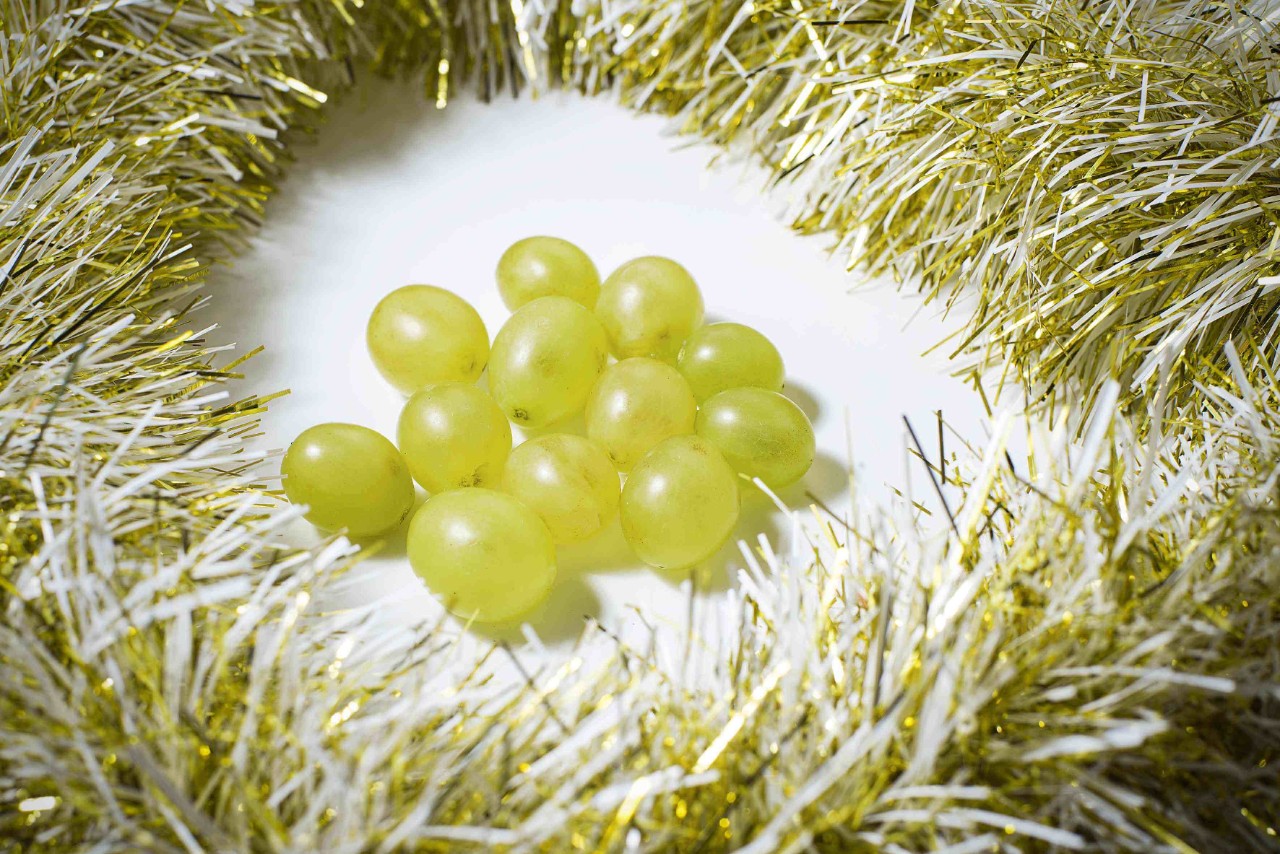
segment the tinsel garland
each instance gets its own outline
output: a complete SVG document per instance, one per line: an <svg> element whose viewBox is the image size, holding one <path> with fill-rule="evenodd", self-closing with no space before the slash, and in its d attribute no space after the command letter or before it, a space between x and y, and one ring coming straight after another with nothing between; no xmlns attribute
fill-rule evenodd
<svg viewBox="0 0 1280 854"><path fill-rule="evenodd" d="M1277 4L1173 4L708 2L554 5L418 0L96 4L2 0L0 105L0 837L21 850L698 850L1238 850L1275 848L1280 811L1280 392L1275 322ZM965 496L941 518L896 511L858 513L849 525L797 516L795 551L745 550L739 585L706 621L728 626L718 648L687 657L697 638L663 637L635 650L596 627L560 659L530 648L470 656L446 627L428 626L408 642L371 633L361 612L325 613L314 603L353 557L343 539L311 552L281 550L273 534L290 516L262 488L271 470L243 448L266 401L228 401L219 385L239 367L190 324L207 261L258 221L285 151L278 139L346 85L356 64L421 76L426 96L442 104L470 76L487 93L564 83L675 116L684 130L756 150L792 188L798 229L830 231L851 260L889 269L940 298L976 297L959 351L980 390L1018 388L1044 411L1026 461L1005 454L1006 416L985 448L925 465ZM543 663L522 683L491 678L499 656Z"/></svg>

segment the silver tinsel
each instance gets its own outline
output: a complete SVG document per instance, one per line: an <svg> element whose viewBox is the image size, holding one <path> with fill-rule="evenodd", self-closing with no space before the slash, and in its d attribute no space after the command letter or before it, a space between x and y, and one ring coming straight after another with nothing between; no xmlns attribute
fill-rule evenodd
<svg viewBox="0 0 1280 854"><path fill-rule="evenodd" d="M1269 4L848 3L494 4L405 0L73 4L0 0L0 526L0 834L16 850L727 850L767 851L1234 850L1277 848L1280 723L1280 386L1275 341L1275 5ZM322 612L315 604L355 555L343 538L312 551L283 550L273 535L291 516L263 487L271 468L243 447L267 401L229 401L221 384L240 367L189 322L207 263L257 223L285 152L281 139L345 87L356 64L421 77L425 96L441 103L467 78L489 94L536 84L618 89L629 105L671 114L684 130L750 146L798 190L797 229L830 231L853 260L898 270L909 285L978 299L961 359L985 394L1013 384L1046 404L1030 422L1032 454L1016 461L1004 451L1012 420L998 419L986 448L920 464L964 493L950 520L861 510L848 528L821 514L793 516L797 546L785 555L751 543L736 587L706 620L728 628L713 640L662 636L635 648L592 625L570 653L495 649L476 655L446 626L425 626L408 643L371 631L365 612ZM527 681L495 678L507 655L529 664ZM680 649L712 646L676 667Z"/></svg>

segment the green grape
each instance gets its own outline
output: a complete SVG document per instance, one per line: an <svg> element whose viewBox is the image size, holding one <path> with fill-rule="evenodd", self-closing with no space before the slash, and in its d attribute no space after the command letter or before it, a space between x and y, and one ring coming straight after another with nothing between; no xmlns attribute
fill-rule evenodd
<svg viewBox="0 0 1280 854"><path fill-rule="evenodd" d="M778 392L783 388L785 373L782 359L778 351L768 339L755 329L738 323L723 322L705 326L697 330L686 340L678 359L678 367L688 382L699 403L724 390L742 387L758 387Z"/></svg>
<svg viewBox="0 0 1280 854"><path fill-rule="evenodd" d="M612 273L603 284L595 310L609 337L613 352L620 359L636 356L648 356L673 362L686 338L701 324L703 316L703 300L694 279L681 265L669 259L650 256L635 259L624 264Z"/></svg>
<svg viewBox="0 0 1280 854"><path fill-rule="evenodd" d="M586 407L586 434L603 447L620 471L629 471L648 450L669 437L694 432L697 404L687 382L674 367L651 358L633 357L616 363L606 368L593 390Z"/></svg>
<svg viewBox="0 0 1280 854"><path fill-rule="evenodd" d="M683 568L691 566L713 555L731 534L739 516L739 479L730 466L712 444L696 436L680 436L667 439L652 449L636 466L623 487L620 505L621 524L626 540L641 560L656 568Z"/></svg>
<svg viewBox="0 0 1280 854"><path fill-rule="evenodd" d="M428 386L451 381L474 382L482 373L489 358L489 339L484 323L474 308L459 296L441 288L425 285L409 285L391 292L378 303L369 319L366 332L367 345L375 365L384 378L405 395Z"/></svg>
<svg viewBox="0 0 1280 854"><path fill-rule="evenodd" d="M408 400L400 416L397 432L397 442L415 480L432 494L463 487L494 485L498 483L512 445L511 428L502 412L489 395L474 385L463 383L447 383L420 390Z"/></svg>
<svg viewBox="0 0 1280 854"><path fill-rule="evenodd" d="M428 499L413 518L408 531L407 550L411 566L450 611L462 618L482 622L505 622L526 613L543 601L556 577L555 549L547 527L531 509L504 492L475 487L443 492Z"/></svg>
<svg viewBox="0 0 1280 854"><path fill-rule="evenodd" d="M521 426L538 428L563 419L580 411L607 360L607 339L599 322L589 310L565 297L550 296L536 299L515 312L495 337L489 368L489 385L493 396L508 418Z"/></svg>
<svg viewBox="0 0 1280 854"><path fill-rule="evenodd" d="M815 435L807 416L794 402L779 393L759 388L738 388L720 392L704 402L697 416L697 433L717 447L736 470L750 477L758 477L771 488L780 488L796 482L808 471L815 458Z"/></svg>
<svg viewBox="0 0 1280 854"><path fill-rule="evenodd" d="M508 309L514 311L535 299L545 296L563 296L590 308L594 308L600 289L600 277L596 267L586 253L572 243L556 237L536 236L523 239L513 244L503 253L497 267L496 276L499 291Z"/></svg>
<svg viewBox="0 0 1280 854"><path fill-rule="evenodd" d="M556 542L563 543L586 539L604 527L617 513L620 489L618 475L605 452L595 443L582 437L566 434L551 434L526 441L512 452L503 474L503 489L524 503L541 517Z"/></svg>
<svg viewBox="0 0 1280 854"><path fill-rule="evenodd" d="M405 459L390 441L372 429L348 423L324 423L308 428L293 441L283 459L281 469L285 494L292 504L309 506L304 518L325 531L346 530L351 537L375 536L395 528L409 513L416 497Z"/></svg>

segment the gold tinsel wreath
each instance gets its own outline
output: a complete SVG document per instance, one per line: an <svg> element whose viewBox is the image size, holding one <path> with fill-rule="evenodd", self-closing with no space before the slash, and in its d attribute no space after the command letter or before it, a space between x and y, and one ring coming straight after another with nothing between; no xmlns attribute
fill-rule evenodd
<svg viewBox="0 0 1280 854"><path fill-rule="evenodd" d="M553 2L452 0L0 1L0 836L8 850L545 850L950 851L1066 849L1202 851L1276 848L1280 806L1280 389L1276 336L1280 86L1274 2L854 2L823 5L809 0ZM663 657L692 639L656 637L651 649L623 648L601 629L518 685L491 678L494 657L468 658L439 627L397 646L365 629L362 614L317 611L313 598L351 559L344 540L311 552L280 551L271 536L290 515L261 492L259 460L243 448L266 401L227 402L219 385L237 369L188 322L206 265L256 224L284 156L284 132L305 127L361 64L416 78L439 104L468 79L488 96L533 85L616 91L633 107L670 114L683 130L754 150L793 191L796 229L830 232L839 251L972 312L955 354L983 394L1012 389L1041 408L1027 461L1005 454L1006 418L985 447L921 465L965 494L946 520L864 512L848 526L798 516L795 552L744 550L744 572L718 618L731 628L721 646L676 668Z"/></svg>

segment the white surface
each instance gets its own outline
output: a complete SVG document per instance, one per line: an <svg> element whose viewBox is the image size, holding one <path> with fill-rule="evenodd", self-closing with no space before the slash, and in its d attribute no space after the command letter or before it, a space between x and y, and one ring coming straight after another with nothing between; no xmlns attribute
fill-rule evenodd
<svg viewBox="0 0 1280 854"><path fill-rule="evenodd" d="M382 295L405 283L431 283L455 290L478 307L493 335L507 316L492 280L502 249L521 236L544 233L571 239L591 254L604 275L628 258L643 254L666 254L688 267L704 290L709 319L733 319L758 327L778 345L788 368L788 391L814 420L820 454L808 478L782 496L794 506L805 506L810 491L839 514L848 508L847 462L851 447L862 499L885 502L905 477L903 413L912 419L932 457L936 446L936 409L968 439L984 436L978 396L950 376L942 355L920 356L953 328L886 283L868 282L826 255L824 238L798 238L774 217L783 200L760 195L762 173L742 165L708 170L715 149L666 134L663 119L637 116L603 100L558 96L483 104L461 97L440 113L413 88L378 82L337 104L316 144L301 143L287 181L268 207L266 225L248 253L214 275L210 316L222 326L215 339L268 348L246 366L245 393L292 389L264 418L264 445L283 449L301 429L321 421L356 421L393 436L402 398L379 378L364 349L364 324ZM630 605L642 606L650 620L681 622L689 604L677 577L645 571L629 558L616 525L594 541L561 552L560 580L549 602L530 622L546 641L572 639L586 613L614 626L633 618ZM351 602L385 599L388 620L414 622L437 617L438 608L406 564L402 533L346 585ZM778 512L758 501L745 510L738 536L780 535ZM711 595L731 582L739 551L732 543L702 573L700 587ZM916 499L936 507L918 461L912 474ZM314 537L303 524L291 536Z"/></svg>

